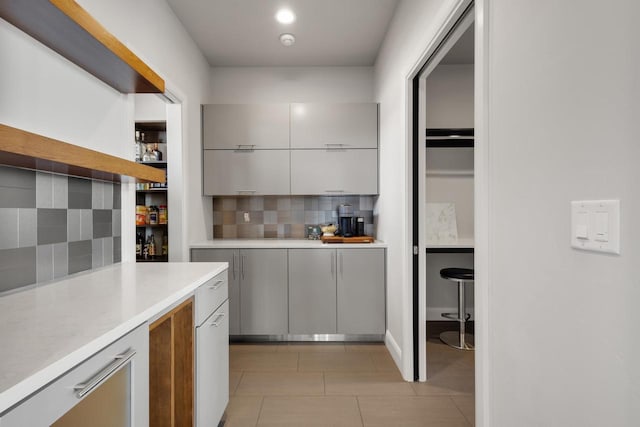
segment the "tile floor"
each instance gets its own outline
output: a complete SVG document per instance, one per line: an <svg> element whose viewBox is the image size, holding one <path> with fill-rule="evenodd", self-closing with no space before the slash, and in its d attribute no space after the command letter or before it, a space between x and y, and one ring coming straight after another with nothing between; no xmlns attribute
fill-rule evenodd
<svg viewBox="0 0 640 427"><path fill-rule="evenodd" d="M230 348L230 401L227 410L227 427L262 426L399 426L469 427L474 425L474 353L458 351L434 340L427 343L430 370L429 381L422 383L404 382L384 344L233 344Z"/></svg>

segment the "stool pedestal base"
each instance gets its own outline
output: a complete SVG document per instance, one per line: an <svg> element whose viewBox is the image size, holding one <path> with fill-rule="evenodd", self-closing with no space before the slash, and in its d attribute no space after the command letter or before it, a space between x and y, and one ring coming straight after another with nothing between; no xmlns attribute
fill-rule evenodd
<svg viewBox="0 0 640 427"><path fill-rule="evenodd" d="M444 343L452 347L463 350L474 350L474 339L473 335L469 334L464 334L464 337L462 345L460 343L460 333L457 331L447 331L440 334L440 340Z"/></svg>

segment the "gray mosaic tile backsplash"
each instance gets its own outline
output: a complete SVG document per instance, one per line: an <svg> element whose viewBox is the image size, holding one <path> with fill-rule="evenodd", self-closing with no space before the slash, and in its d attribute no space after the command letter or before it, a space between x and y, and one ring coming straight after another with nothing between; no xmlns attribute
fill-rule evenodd
<svg viewBox="0 0 640 427"><path fill-rule="evenodd" d="M338 224L337 211L338 205L346 203L351 204L354 209L354 216L365 218L365 234L374 236L375 232L373 209L375 196L254 196L252 197L213 197L213 237L230 239L239 238L307 238L307 226L332 223ZM244 213L249 213L249 222L245 222Z"/></svg>
<svg viewBox="0 0 640 427"><path fill-rule="evenodd" d="M120 184L65 176L0 166L0 292L46 281L121 261L121 199Z"/></svg>

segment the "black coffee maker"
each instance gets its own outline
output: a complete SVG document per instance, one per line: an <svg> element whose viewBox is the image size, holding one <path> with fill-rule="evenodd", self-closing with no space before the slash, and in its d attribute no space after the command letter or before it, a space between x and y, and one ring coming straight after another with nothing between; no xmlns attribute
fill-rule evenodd
<svg viewBox="0 0 640 427"><path fill-rule="evenodd" d="M344 237L351 237L354 235L353 216L354 212L353 210L353 206L349 204L342 204L338 206L339 228L339 234Z"/></svg>

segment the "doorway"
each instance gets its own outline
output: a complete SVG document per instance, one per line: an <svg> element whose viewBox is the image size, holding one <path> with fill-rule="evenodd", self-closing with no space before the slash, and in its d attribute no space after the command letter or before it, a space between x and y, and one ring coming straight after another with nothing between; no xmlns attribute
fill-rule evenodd
<svg viewBox="0 0 640 427"><path fill-rule="evenodd" d="M443 312L457 313L457 287L439 277L440 268L451 267L473 268L474 232L473 134L474 130L473 95L474 10L472 1L465 6L459 9L457 19L450 19L450 28L442 32L434 48L412 80L412 164L412 176L413 291L413 339L414 381L427 381L430 377L427 347L428 331L435 342L442 326L457 329L457 322L441 322ZM468 297L465 307L473 308L473 299ZM473 288L466 284L469 294L473 295ZM434 217L440 219L435 227ZM427 331L427 320L432 325Z"/></svg>

